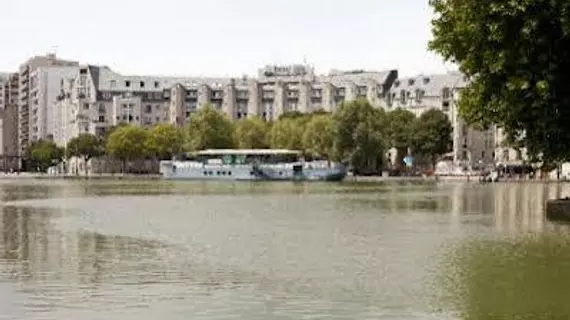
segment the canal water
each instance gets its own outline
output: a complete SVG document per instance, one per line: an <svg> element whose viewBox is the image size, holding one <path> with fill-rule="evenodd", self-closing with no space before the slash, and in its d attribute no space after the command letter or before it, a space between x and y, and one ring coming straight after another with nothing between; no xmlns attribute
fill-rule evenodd
<svg viewBox="0 0 570 320"><path fill-rule="evenodd" d="M570 234L567 226L544 221L544 203L546 199L570 195L570 187L560 184L440 184L385 183L365 184L223 183L136 181L65 181L1 180L0 190L0 319L432 319L570 319L570 305L566 300L570 293Z"/></svg>

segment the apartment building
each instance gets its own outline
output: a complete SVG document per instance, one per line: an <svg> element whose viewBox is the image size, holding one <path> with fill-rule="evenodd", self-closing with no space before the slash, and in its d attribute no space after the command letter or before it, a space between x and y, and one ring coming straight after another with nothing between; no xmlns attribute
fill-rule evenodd
<svg viewBox="0 0 570 320"><path fill-rule="evenodd" d="M359 70L351 71L332 71L327 75L316 75L313 68L303 65L278 66L272 65L259 69L257 78L250 79L246 77L231 79L194 79L189 83L177 83L172 90L169 108L169 117L171 122L182 126L190 114L207 103L212 104L215 108L224 112L232 119L236 120L250 116L258 116L267 120L274 120L284 113L293 111L310 112L317 110L334 111L342 102L366 97L376 107L385 107L385 96L398 75L396 70L379 72Z"/></svg>
<svg viewBox="0 0 570 320"><path fill-rule="evenodd" d="M102 135L111 127L124 123L146 126L169 121L168 107L170 99L171 88L177 83L184 83L193 80L188 78L145 76L126 76L118 73L105 66L98 66L86 65L79 68L76 76L65 83L57 99L54 109L54 141L60 145L64 145L67 141L80 133L90 133L98 135Z"/></svg>
<svg viewBox="0 0 570 320"><path fill-rule="evenodd" d="M53 139L53 134L55 127L55 121L54 106L61 92L62 86L70 80L75 78L79 70L79 66L51 66L49 67L40 67L30 73L30 82L34 84L29 93L31 99L29 123L29 135L30 141L36 141L40 139Z"/></svg>
<svg viewBox="0 0 570 320"><path fill-rule="evenodd" d="M38 96L38 93L42 90L47 90L53 86L45 87L46 83L39 83L39 74L36 72L38 68L59 67L67 67L78 66L79 62L58 59L55 54L48 54L44 56L34 56L19 66L19 87L18 122L19 134L18 132L19 153L20 157L24 153L29 143L34 139L39 137L39 127L38 123L43 123L38 114L40 110L47 110L48 106L43 103L48 101Z"/></svg>
<svg viewBox="0 0 570 320"><path fill-rule="evenodd" d="M18 170L20 165L18 154L18 90L19 86L18 73L12 74L1 74L0 77L0 171L4 171Z"/></svg>
<svg viewBox="0 0 570 320"><path fill-rule="evenodd" d="M431 109L439 109L449 117L453 127L453 151L451 155L455 164L473 165L493 163L495 155L495 137L494 128L484 131L480 131L470 128L458 114L457 104L460 91L467 84L462 74L457 72L451 72L446 74L430 75L420 75L408 78L396 80L390 90L390 94L386 96L387 111L397 108L401 108L411 111L418 117L424 112Z"/></svg>

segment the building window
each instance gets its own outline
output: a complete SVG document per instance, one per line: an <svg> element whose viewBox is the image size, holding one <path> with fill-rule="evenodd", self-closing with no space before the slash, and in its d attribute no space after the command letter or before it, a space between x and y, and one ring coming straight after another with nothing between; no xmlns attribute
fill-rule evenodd
<svg viewBox="0 0 570 320"><path fill-rule="evenodd" d="M450 104L447 100L446 102L443 102L442 107L442 111L446 112L449 111Z"/></svg>
<svg viewBox="0 0 570 320"><path fill-rule="evenodd" d="M100 104L99 107L99 113L106 113L106 109L104 104Z"/></svg>
<svg viewBox="0 0 570 320"><path fill-rule="evenodd" d="M130 87L131 83L130 81L125 81L125 85L126 87Z"/></svg>
<svg viewBox="0 0 570 320"><path fill-rule="evenodd" d="M140 88L144 88L145 86L145 82L144 81L140 81Z"/></svg>
<svg viewBox="0 0 570 320"><path fill-rule="evenodd" d="M90 104L86 103L83 105L83 109L85 110L89 110L89 105Z"/></svg>
<svg viewBox="0 0 570 320"><path fill-rule="evenodd" d="M100 124L101 123L104 123L105 121L105 116L99 116L98 120Z"/></svg>
<svg viewBox="0 0 570 320"><path fill-rule="evenodd" d="M451 90L447 87L443 89L442 93L443 99L449 99L451 96Z"/></svg>
<svg viewBox="0 0 570 320"><path fill-rule="evenodd" d="M111 88L115 88L116 86L116 81L115 80L111 80L110 82L110 86Z"/></svg>
<svg viewBox="0 0 570 320"><path fill-rule="evenodd" d="M158 81L155 81L154 83L154 87L157 88L159 88L159 84L160 85Z"/></svg>
<svg viewBox="0 0 570 320"><path fill-rule="evenodd" d="M145 112L148 113L152 113L152 105L146 105L145 108Z"/></svg>

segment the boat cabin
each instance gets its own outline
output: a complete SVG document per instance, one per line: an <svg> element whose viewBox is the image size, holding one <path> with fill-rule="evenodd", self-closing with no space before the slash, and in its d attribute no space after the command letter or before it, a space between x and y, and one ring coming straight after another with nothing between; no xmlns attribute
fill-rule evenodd
<svg viewBox="0 0 570 320"><path fill-rule="evenodd" d="M193 153L193 157L195 161L211 164L238 165L259 163L268 164L288 163L299 162L301 159L302 153L296 150L280 149L209 149Z"/></svg>

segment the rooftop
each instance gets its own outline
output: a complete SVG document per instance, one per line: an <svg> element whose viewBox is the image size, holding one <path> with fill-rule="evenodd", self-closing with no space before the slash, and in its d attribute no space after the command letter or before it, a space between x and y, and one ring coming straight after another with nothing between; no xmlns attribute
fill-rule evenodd
<svg viewBox="0 0 570 320"><path fill-rule="evenodd" d="M418 89L424 90L426 96L436 96L440 95L443 88L460 88L465 87L467 83L463 75L457 72L451 72L446 74L426 75L418 75L414 77L402 78L395 81L391 89L391 90L395 91L399 90L414 91Z"/></svg>
<svg viewBox="0 0 570 320"><path fill-rule="evenodd" d="M296 150L280 149L206 149L208 150L199 151L194 154L199 155L275 155L294 154L298 155L302 152Z"/></svg>

